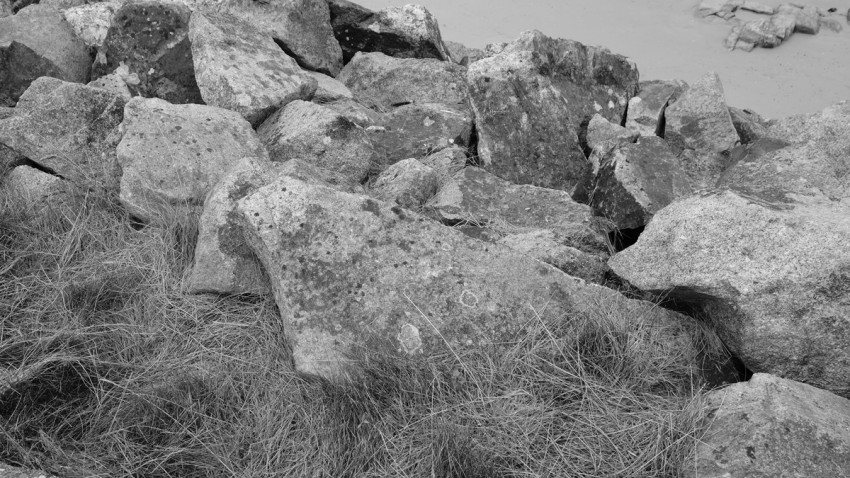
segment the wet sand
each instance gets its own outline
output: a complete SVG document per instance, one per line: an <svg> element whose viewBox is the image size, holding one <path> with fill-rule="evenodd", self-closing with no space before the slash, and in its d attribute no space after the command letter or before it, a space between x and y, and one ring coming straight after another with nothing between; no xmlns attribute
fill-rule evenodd
<svg viewBox="0 0 850 478"><path fill-rule="evenodd" d="M642 79L664 79L679 78L691 83L708 71L717 71L723 83L729 105L751 109L768 118L776 118L792 114L814 112L842 100L850 99L850 28L845 19L850 0L799 0L795 3L816 5L824 9L835 7L839 12L833 15L844 27L839 34L823 27L818 35L795 34L776 49L756 49L751 52L727 51L722 43L732 25L718 18L698 18L695 13L699 0L465 0L354 0L373 10L410 3L422 3L438 18L444 39L480 48L488 43L510 41L524 30L537 29L550 36L573 39L588 44L599 45L629 57L637 63ZM738 18L768 18L739 11ZM777 0L760 0L774 6L784 2Z"/></svg>

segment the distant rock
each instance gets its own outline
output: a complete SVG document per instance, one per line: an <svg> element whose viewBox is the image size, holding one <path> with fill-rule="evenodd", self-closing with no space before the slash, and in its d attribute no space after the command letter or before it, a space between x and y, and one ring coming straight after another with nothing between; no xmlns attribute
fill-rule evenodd
<svg viewBox="0 0 850 478"><path fill-rule="evenodd" d="M202 98L206 104L238 112L254 127L259 126L268 116L291 101L311 99L317 88L317 80L304 73L295 61L291 58L268 36L248 23L232 15L194 12L189 25L189 37L195 74Z"/></svg>
<svg viewBox="0 0 850 478"><path fill-rule="evenodd" d="M391 108L411 103L441 103L453 105L465 105L467 100L466 69L458 64L431 59L404 59L394 58L381 53L358 53L346 66L337 78L351 90L357 100L366 106L385 111Z"/></svg>
<svg viewBox="0 0 850 478"><path fill-rule="evenodd" d="M415 159L411 158L394 163L386 169L377 177L372 186L370 192L377 198L391 203L395 203L403 207L414 210L421 208L426 202L436 194L439 183L439 176L434 170Z"/></svg>
<svg viewBox="0 0 850 478"><path fill-rule="evenodd" d="M48 77L41 77L33 82L20 99L12 117L0 121L0 142L43 167L48 168L82 189L117 191L120 171L116 158L116 147L121 138L119 127L122 121L126 99L105 90Z"/></svg>
<svg viewBox="0 0 850 478"><path fill-rule="evenodd" d="M643 136L664 136L664 117L667 107L672 104L688 90L688 84L681 80L653 80L640 82L637 94L628 101L628 112L625 127Z"/></svg>
<svg viewBox="0 0 850 478"><path fill-rule="evenodd" d="M332 110L347 120L362 128L379 125L383 121L383 116L379 113L371 109L352 99L343 98L327 103L319 103L323 106Z"/></svg>
<svg viewBox="0 0 850 478"><path fill-rule="evenodd" d="M444 43L451 57L451 60L456 63L463 66L467 66L487 56L483 50L476 48L471 48L457 42L445 41Z"/></svg>
<svg viewBox="0 0 850 478"><path fill-rule="evenodd" d="M59 11L49 7L38 5L30 5L14 15L0 18L0 106L14 106L20 97L33 81L42 76L53 77L70 82L83 83L88 81L91 61L85 45Z"/></svg>
<svg viewBox="0 0 850 478"><path fill-rule="evenodd" d="M358 52L379 52L396 58L433 58L444 61L449 59L449 55L441 37L438 22L425 7L418 5L406 5L402 7L388 7L380 11L375 12L346 0L329 0L330 16L334 34L342 47L344 63L348 63Z"/></svg>
<svg viewBox="0 0 850 478"><path fill-rule="evenodd" d="M243 157L268 157L265 149L248 122L235 112L205 105L175 105L156 98L147 99L136 97L127 104L124 111L123 136L117 150L118 159L123 169L121 180L120 200L130 213L145 221L151 219L155 210L164 204L177 205L201 205L212 187Z"/></svg>
<svg viewBox="0 0 850 478"><path fill-rule="evenodd" d="M697 478L744 478L758 476L836 477L850 475L850 454L844 452L850 448L850 401L823 390L801 383L766 374L756 374L747 382L738 383L706 393L706 405L711 411L708 430L696 447L695 462L689 462L682 470L682 476Z"/></svg>
<svg viewBox="0 0 850 478"><path fill-rule="evenodd" d="M354 182L359 182L365 179L377 161L375 150L365 130L330 108L313 103L299 100L290 103L267 119L256 131L267 149L273 162L282 162L297 158L319 167L340 173Z"/></svg>
<svg viewBox="0 0 850 478"><path fill-rule="evenodd" d="M136 3L126 3L117 10L92 68L92 80L111 73L123 63L141 80L134 93L146 97L161 98L174 104L195 103L202 104L203 100L196 81L188 32L191 11L182 4L145 1Z"/></svg>
<svg viewBox="0 0 850 478"><path fill-rule="evenodd" d="M819 20L820 16L814 6L806 5L801 8L794 5L785 4L778 7L777 14L787 14L794 17L794 32L809 34L818 34L820 26Z"/></svg>
<svg viewBox="0 0 850 478"><path fill-rule="evenodd" d="M396 108L390 112L385 114L376 127L369 129L369 136L382 163L391 164L403 159L412 158L420 159L441 150L454 146L465 148L470 144L473 127L473 119L471 113L466 109L444 104L422 103L414 103Z"/></svg>

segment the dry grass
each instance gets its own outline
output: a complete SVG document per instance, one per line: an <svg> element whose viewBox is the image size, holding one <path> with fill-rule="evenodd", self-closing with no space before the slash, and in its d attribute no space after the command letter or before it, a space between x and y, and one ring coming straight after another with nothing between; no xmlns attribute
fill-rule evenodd
<svg viewBox="0 0 850 478"><path fill-rule="evenodd" d="M704 414L698 387L691 384L693 371L652 329L639 321L609 316L616 311L603 311L560 323L533 322L513 341L490 348L414 361L364 354L362 371L350 381L333 383L293 373L286 340L273 301L262 298L183 295L182 284L192 256L196 226L192 213L164 211L153 224L136 230L111 198L87 198L83 207L33 211L8 198L0 206L0 461L43 469L60 476L135 477L387 477L473 477L602 476L633 477L676 476L700 436Z"/></svg>

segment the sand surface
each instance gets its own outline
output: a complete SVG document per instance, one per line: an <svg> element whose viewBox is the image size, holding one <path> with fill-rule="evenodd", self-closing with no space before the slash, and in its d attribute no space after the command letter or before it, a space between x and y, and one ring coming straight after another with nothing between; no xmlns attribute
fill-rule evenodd
<svg viewBox="0 0 850 478"><path fill-rule="evenodd" d="M685 0L366 0L354 1L374 10L411 3L422 3L438 18L444 39L480 48L488 43L510 41L524 30L537 29L550 36L577 40L586 44L599 45L629 57L637 63L642 80L679 78L691 83L708 71L716 71L722 80L729 105L751 109L768 118L776 118L792 114L814 112L842 100L850 99L850 28L845 19L850 0L795 0L799 4L810 4L826 9L834 6L839 11L832 16L840 21L844 29L839 34L824 28L818 35L795 34L777 49L757 49L751 52L727 51L722 44L732 25L716 17L699 18L694 14L699 1ZM768 17L739 12L738 17L746 19ZM779 0L760 0L766 4L775 6L785 2Z"/></svg>

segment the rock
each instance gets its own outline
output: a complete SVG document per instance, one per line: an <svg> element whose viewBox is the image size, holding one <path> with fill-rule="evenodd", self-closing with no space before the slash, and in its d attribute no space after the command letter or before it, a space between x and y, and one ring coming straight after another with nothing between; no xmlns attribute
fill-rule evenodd
<svg viewBox="0 0 850 478"><path fill-rule="evenodd" d="M94 48L99 48L103 45L112 21L121 4L116 2L102 2L68 8L62 11L64 18L71 26L78 37L84 42L87 47Z"/></svg>
<svg viewBox="0 0 850 478"><path fill-rule="evenodd" d="M126 65L132 74L136 74L141 81L132 93L147 97L157 97L176 104L203 102L195 77L191 47L188 35L190 10L182 4L146 1L134 3L126 3L117 11L92 68L92 80L111 73L122 64Z"/></svg>
<svg viewBox="0 0 850 478"><path fill-rule="evenodd" d="M444 44L453 62L463 66L468 66L477 61L486 57L486 54L483 50L475 48L471 48L457 42L445 41Z"/></svg>
<svg viewBox="0 0 850 478"><path fill-rule="evenodd" d="M349 121L360 127L365 128L376 125L382 122L382 115L375 111L364 106L358 102L352 99L342 99L322 104L322 105L334 111Z"/></svg>
<svg viewBox="0 0 850 478"><path fill-rule="evenodd" d="M778 7L777 14L782 15L788 15L794 17L794 27L793 31L806 34L816 34L819 32L820 24L819 20L820 16L814 6L805 6L801 8L789 4L785 4Z"/></svg>
<svg viewBox="0 0 850 478"><path fill-rule="evenodd" d="M768 122L764 120L761 116L751 110L728 107L732 122L742 144L748 144L768 135Z"/></svg>
<svg viewBox="0 0 850 478"><path fill-rule="evenodd" d="M698 6L697 13L701 16L705 17L718 14L725 9L730 0L702 0Z"/></svg>
<svg viewBox="0 0 850 478"><path fill-rule="evenodd" d="M595 310L601 302L618 310L609 320L619 321L618 317L641 317L658 328L663 338L681 349L686 361L694 355L692 328L696 321L640 301L629 300L607 288L584 284L554 268L500 246L470 239L457 232L396 206L283 177L239 200L237 208L247 241L268 272L286 335L292 346L295 370L330 378L344 375L357 364L354 353L363 346L374 352L425 357L469 347L489 346L512 337L527 320L560 320L585 310Z"/></svg>
<svg viewBox="0 0 850 478"><path fill-rule="evenodd" d="M678 201L657 212L636 243L608 261L614 272L640 289L662 294L676 303L706 317L732 352L752 371L769 373L810 384L846 397L850 395L850 332L847 321L850 316L850 251L844 246L850 230L850 209L847 204L823 200L776 203L730 191L699 195Z"/></svg>
<svg viewBox="0 0 850 478"><path fill-rule="evenodd" d="M498 240L499 244L506 246L513 250L552 265L570 275L595 284L605 284L606 276L610 270L605 261L599 254L588 253L562 243L553 231L543 229L530 232L508 235Z"/></svg>
<svg viewBox="0 0 850 478"><path fill-rule="evenodd" d="M820 27L828 29L834 32L839 33L843 30L843 27L839 20L834 18L830 18L821 17L819 20Z"/></svg>
<svg viewBox="0 0 850 478"><path fill-rule="evenodd" d="M34 81L21 97L15 110L15 115L0 121L0 142L43 167L48 168L82 189L117 191L120 171L116 158L116 147L120 138L119 126L122 121L126 99L101 89L48 77L43 77Z"/></svg>
<svg viewBox="0 0 850 478"><path fill-rule="evenodd" d="M591 252L604 250L604 238L595 229L596 224L590 207L573 201L567 192L528 185L516 185L502 180L480 168L466 167L441 188L437 195L429 205L441 220L448 223L467 222L501 231L503 235L526 232L530 229L545 229L553 231L565 239L567 245Z"/></svg>
<svg viewBox="0 0 850 478"><path fill-rule="evenodd" d="M19 11L16 15L0 18L0 106L14 106L20 97L33 81L42 76L48 76L71 82L84 83L88 81L91 61L84 43L77 37L72 28L59 11L45 6L32 5Z"/></svg>
<svg viewBox="0 0 850 478"><path fill-rule="evenodd" d="M467 104L465 68L456 64L432 59L403 59L395 58L379 53L358 53L346 66L337 78L349 88L359 102L371 108L385 110L410 103L441 103L453 105Z"/></svg>
<svg viewBox="0 0 850 478"><path fill-rule="evenodd" d="M200 205L208 193L239 159L246 157L268 157L262 144L248 122L235 112L205 105L175 105L160 99L146 99L137 97L128 102L124 111L123 136L117 150L119 162L123 168L121 183L120 200L130 213L143 220L151 219L154 211L164 203L175 205Z"/></svg>
<svg viewBox="0 0 850 478"><path fill-rule="evenodd" d="M0 18L8 17L14 14L10 0L0 0Z"/></svg>
<svg viewBox="0 0 850 478"><path fill-rule="evenodd" d="M467 155L467 149L459 146L450 146L418 160L423 164L433 169L438 177L439 184L442 185L466 166L468 160Z"/></svg>
<svg viewBox="0 0 850 478"><path fill-rule="evenodd" d="M746 22L740 25L740 31L735 44L729 47L750 51L757 46L764 48L773 48L780 45L785 35L784 28L779 30L772 20L763 19Z"/></svg>
<svg viewBox="0 0 850 478"><path fill-rule="evenodd" d="M236 201L281 176L293 177L311 183L325 185L349 192L363 192L361 187L338 174L319 168L297 159L290 160L283 163L273 163L264 158L246 157L235 162L227 174L223 176L207 196L199 222L199 230L193 265L187 288L189 293L248 294L264 294L270 291L268 280L256 257L246 243L235 211Z"/></svg>
<svg viewBox="0 0 850 478"><path fill-rule="evenodd" d="M534 31L524 33L514 42L504 47L501 53L479 61L470 66L468 74L470 97L479 138L478 153L482 167L505 180L521 184L529 184L572 192L585 179L590 167L579 143L579 132L595 112L616 124L620 124L628 99L637 91L638 77L636 66L624 57L612 54L608 50L586 46L573 41L552 39Z"/></svg>
<svg viewBox="0 0 850 478"><path fill-rule="evenodd" d="M104 89L129 101L133 96L131 89L136 87L140 82L138 75L129 73L129 68L125 65L120 65L113 73L99 78L88 83L88 86Z"/></svg>
<svg viewBox="0 0 850 478"><path fill-rule="evenodd" d="M322 168L341 173L352 181L357 182L364 180L377 160L375 150L364 129L358 126L328 107L304 101L294 101L275 113L258 128L257 133L268 151L272 161L283 162L291 159L298 158Z"/></svg>
<svg viewBox="0 0 850 478"><path fill-rule="evenodd" d="M620 144L627 143L633 143L638 139L639 134L629 130L622 126L610 122L600 115L596 113L591 119L587 128L587 146L593 150L598 150L608 143Z"/></svg>
<svg viewBox="0 0 850 478"><path fill-rule="evenodd" d="M771 16L769 21L770 27L770 31L781 40L784 40L790 36L796 29L796 22L798 17L795 13L787 11L781 11Z"/></svg>
<svg viewBox="0 0 850 478"><path fill-rule="evenodd" d="M667 107L677 101L688 89L688 84L681 80L653 80L640 82L637 95L631 98L628 103L628 113L625 127L643 136L664 136L664 120Z"/></svg>
<svg viewBox="0 0 850 478"><path fill-rule="evenodd" d="M422 158L443 149L454 146L467 147L470 143L473 126L473 118L468 110L442 104L410 104L399 107L384 115L377 128L369 128L369 136L382 163L391 164L406 158Z"/></svg>
<svg viewBox="0 0 850 478"><path fill-rule="evenodd" d="M808 477L847 476L850 472L850 401L808 385L766 374L757 373L747 382L736 383L726 388L709 392L706 396L706 406L714 409L706 436L697 444L695 462L689 462L682 471L684 477L717 478L741 478L757 476L793 476Z"/></svg>
<svg viewBox="0 0 850 478"><path fill-rule="evenodd" d="M664 139L652 136L642 138L636 143L623 144L613 149L605 158L596 177L595 186L591 195L590 205L596 215L609 219L620 229L634 229L645 226L655 213L675 200L688 196L693 192L688 177L674 154Z"/></svg>
<svg viewBox="0 0 850 478"><path fill-rule="evenodd" d="M343 99L353 99L353 94L350 89L338 80L325 74L317 72L306 71L307 74L317 80L317 89L313 96L312 101L319 104L324 104Z"/></svg>
<svg viewBox="0 0 850 478"><path fill-rule="evenodd" d="M0 476L7 478L57 478L53 475L51 475L42 471L35 470L16 467L1 463L0 464Z"/></svg>
<svg viewBox="0 0 850 478"><path fill-rule="evenodd" d="M437 21L426 8L420 5L406 5L402 7L389 7L378 12L374 12L346 0L329 0L331 24L335 35L343 51L344 63L348 63L358 52L379 52L397 58L433 58L444 61L449 59L449 55L442 41Z"/></svg>
<svg viewBox="0 0 850 478"><path fill-rule="evenodd" d="M275 111L294 100L310 100L317 89L317 81L302 71L294 60L281 50L270 37L233 15L196 12L192 15L189 27L189 38L196 79L202 98L206 104L238 112L255 128Z"/></svg>
<svg viewBox="0 0 850 478"><path fill-rule="evenodd" d="M67 181L26 165L20 165L11 170L0 183L0 197L11 197L17 201L21 201L24 206L38 210L47 207L52 204L68 203L74 200L74 189Z"/></svg>
<svg viewBox="0 0 850 478"><path fill-rule="evenodd" d="M771 6L767 5L751 0L744 0L739 7L741 9L750 11L761 14L771 15L775 12L775 8Z"/></svg>
<svg viewBox="0 0 850 478"><path fill-rule="evenodd" d="M371 189L373 194L376 198L414 210L421 208L425 202L436 194L438 186L438 175L433 169L412 158L394 163L381 173L376 179Z"/></svg>

